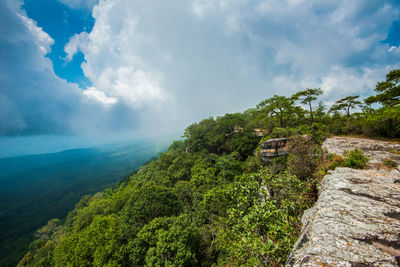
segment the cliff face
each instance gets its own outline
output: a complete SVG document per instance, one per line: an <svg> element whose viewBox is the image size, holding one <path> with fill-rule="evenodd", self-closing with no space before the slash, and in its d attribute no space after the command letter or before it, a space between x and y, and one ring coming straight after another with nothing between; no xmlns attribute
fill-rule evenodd
<svg viewBox="0 0 400 267"><path fill-rule="evenodd" d="M400 266L400 173L398 169L391 169L384 168L381 162L388 159L399 162L399 155L391 152L399 150L400 146L392 143L354 138L335 138L327 139L323 146L331 153L342 154L345 150L360 149L370 158L369 168L365 170L356 170L348 168L338 168L323 178L318 199L314 207L306 211L302 219L303 227L301 234L287 262L287 266Z"/></svg>

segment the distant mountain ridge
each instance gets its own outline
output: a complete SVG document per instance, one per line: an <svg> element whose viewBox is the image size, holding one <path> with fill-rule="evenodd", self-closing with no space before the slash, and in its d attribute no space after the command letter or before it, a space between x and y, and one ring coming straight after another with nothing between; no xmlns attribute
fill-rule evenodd
<svg viewBox="0 0 400 267"><path fill-rule="evenodd" d="M0 159L0 218L0 266L14 266L25 251L31 239L32 232L43 225L52 217L64 218L84 194L93 194L111 186L138 169L142 165L166 149L168 141L139 140L139 141L112 144L91 148L74 149L48 154L28 155L24 156Z"/></svg>

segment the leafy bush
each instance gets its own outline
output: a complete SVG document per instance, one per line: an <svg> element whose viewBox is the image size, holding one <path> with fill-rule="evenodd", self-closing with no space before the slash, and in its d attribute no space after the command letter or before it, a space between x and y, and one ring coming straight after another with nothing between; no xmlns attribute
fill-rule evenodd
<svg viewBox="0 0 400 267"><path fill-rule="evenodd" d="M347 157L344 162L343 166L346 167L358 169L363 169L367 166L368 158L364 156L364 152L358 149L356 149L346 153Z"/></svg>
<svg viewBox="0 0 400 267"><path fill-rule="evenodd" d="M273 158L268 164L269 168L269 169L273 175L278 174L287 170L287 161L288 157L287 155L284 155Z"/></svg>
<svg viewBox="0 0 400 267"><path fill-rule="evenodd" d="M297 129L293 128L283 128L275 127L270 134L271 137L274 138L282 138L289 137L294 135L299 134L299 131Z"/></svg>
<svg viewBox="0 0 400 267"><path fill-rule="evenodd" d="M317 181L321 181L323 177L327 174L329 170L333 170L337 167L343 166L345 159L343 156L341 156L334 154L329 154L325 155L325 153L323 159L321 162L318 167L318 172L314 173L314 177Z"/></svg>
<svg viewBox="0 0 400 267"><path fill-rule="evenodd" d="M321 145L326 139L328 135L327 128L325 125L318 123L313 123L311 127L311 131L312 139L315 143Z"/></svg>
<svg viewBox="0 0 400 267"><path fill-rule="evenodd" d="M190 218L186 214L178 217L160 217L155 219L141 229L136 238L130 255L131 261L135 266L195 266L197 263L196 252L200 251L198 248L201 243L200 237L197 228L190 222Z"/></svg>
<svg viewBox="0 0 400 267"><path fill-rule="evenodd" d="M341 156L337 155L334 155L332 160L328 166L327 165L328 170L333 170L337 167L343 166L345 161L345 158Z"/></svg>
<svg viewBox="0 0 400 267"><path fill-rule="evenodd" d="M288 253L296 240L297 232L295 225L299 222L301 212L309 206L307 195L309 188L305 182L286 172L278 175L272 175L267 167L255 174L249 174L243 175L230 187L229 192L233 206L227 210L228 217L221 219L222 226L215 242L217 246L223 252L217 263L228 266L275 266L284 264Z"/></svg>
<svg viewBox="0 0 400 267"><path fill-rule="evenodd" d="M383 107L377 110L369 109L364 110L363 126L363 130L366 135L374 137L379 137L400 138L400 106L395 106L393 107Z"/></svg>
<svg viewBox="0 0 400 267"><path fill-rule="evenodd" d="M398 167L398 163L392 160L388 159L384 161L384 165L385 165L391 168L396 168Z"/></svg>
<svg viewBox="0 0 400 267"><path fill-rule="evenodd" d="M321 155L321 150L318 145L317 145L308 138L301 136L296 136L291 139L289 147L289 155L287 161L287 168L290 173L296 175L300 179L304 180L312 175L316 169L319 159Z"/></svg>

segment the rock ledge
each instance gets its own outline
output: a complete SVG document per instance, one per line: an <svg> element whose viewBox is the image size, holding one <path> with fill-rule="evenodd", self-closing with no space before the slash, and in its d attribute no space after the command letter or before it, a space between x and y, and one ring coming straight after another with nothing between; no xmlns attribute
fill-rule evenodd
<svg viewBox="0 0 400 267"><path fill-rule="evenodd" d="M390 171L382 169L356 170L348 168L338 168L323 178L320 189L319 197L313 208L306 211L302 219L303 229L286 264L288 266L400 266L400 172L395 169Z"/></svg>

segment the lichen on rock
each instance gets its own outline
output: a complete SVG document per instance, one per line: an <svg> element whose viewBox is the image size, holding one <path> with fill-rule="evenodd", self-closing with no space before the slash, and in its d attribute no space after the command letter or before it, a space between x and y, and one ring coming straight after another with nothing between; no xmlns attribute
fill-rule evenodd
<svg viewBox="0 0 400 267"><path fill-rule="evenodd" d="M303 228L299 237L287 261L286 266L400 266L400 172L396 169L374 169L370 168L366 170L358 170L347 168L338 168L324 177L321 183L318 200L312 208L306 211L302 218ZM391 144L389 148L381 143L365 142L358 140L354 144L350 138L346 148L346 139L341 138L336 140L328 139L323 145L330 152L343 153L349 146L363 150L372 160L378 160L380 156L376 156L375 151L392 154L388 151L399 148L395 144ZM368 147L364 144L373 144Z"/></svg>

